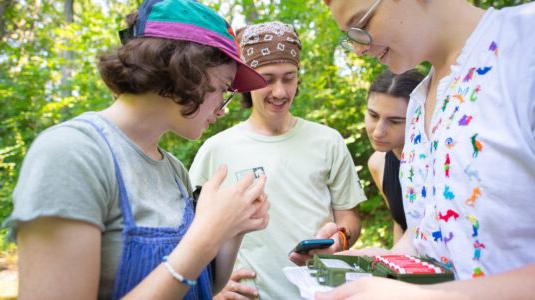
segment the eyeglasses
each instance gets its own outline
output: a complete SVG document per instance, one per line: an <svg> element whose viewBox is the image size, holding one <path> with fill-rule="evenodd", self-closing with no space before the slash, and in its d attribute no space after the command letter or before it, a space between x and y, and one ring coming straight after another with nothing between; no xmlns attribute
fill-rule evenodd
<svg viewBox="0 0 535 300"><path fill-rule="evenodd" d="M360 28L364 24L369 20L382 0L376 0L364 15L357 23L356 27L352 27L347 30L345 38L340 42L341 46L345 49L349 51L354 51L354 44L364 45L366 46L371 45L372 41L372 37L368 31L364 29Z"/></svg>
<svg viewBox="0 0 535 300"><path fill-rule="evenodd" d="M233 98L237 92L237 89L236 89L232 91L225 92L223 96L224 100L225 101L221 102L216 111L218 112L225 109L226 107L230 102Z"/></svg>

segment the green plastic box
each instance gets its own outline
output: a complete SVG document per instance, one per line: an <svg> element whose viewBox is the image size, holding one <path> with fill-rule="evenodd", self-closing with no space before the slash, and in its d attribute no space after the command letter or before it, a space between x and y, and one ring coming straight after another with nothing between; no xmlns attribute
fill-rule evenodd
<svg viewBox="0 0 535 300"><path fill-rule="evenodd" d="M375 257L365 256L354 256L323 254L315 254L312 259L307 262L307 266L311 271L311 275L316 277L319 283L323 285L334 286L338 286L347 282L361 277L370 276L375 276L394 279L406 282L420 284L430 284L454 280L454 276L453 272L444 266L431 259L418 257L406 256L407 258L419 262L414 262L414 265L422 265L427 267L412 267L414 268L426 268L426 272L433 268L433 273L412 273L408 263L406 268L397 269L388 264L381 261L376 261ZM380 256L380 259L394 259L394 256ZM416 272L417 269L412 270Z"/></svg>

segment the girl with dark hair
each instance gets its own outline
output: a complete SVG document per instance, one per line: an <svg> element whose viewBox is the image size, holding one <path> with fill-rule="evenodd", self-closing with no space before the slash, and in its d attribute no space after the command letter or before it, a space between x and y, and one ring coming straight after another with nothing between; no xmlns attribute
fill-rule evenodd
<svg viewBox="0 0 535 300"><path fill-rule="evenodd" d="M417 70L411 70L399 75L394 74L387 70L380 74L373 82L369 90L367 108L365 116L365 123L368 136L375 152L370 157L368 161L369 170L376 185L386 201L394 221L393 228L393 238L394 244L400 239L407 227L403 206L401 188L399 180L399 160L404 144L405 116L410 94L425 76Z"/></svg>
<svg viewBox="0 0 535 300"><path fill-rule="evenodd" d="M49 128L36 139L26 156L13 197L14 210L7 222L18 242L20 287L18 296L22 299L114 299L122 298L155 299L212 299L212 287L217 292L227 281L244 233L267 227L269 204L264 193L265 175L253 185L253 175L248 175L234 185L223 188L221 184L227 175L227 167L220 166L205 184L194 209L189 175L180 161L157 145L163 133L170 132L187 139L197 139L209 125L224 114L224 109L233 94L223 96L228 91L243 92L266 86L265 79L241 62L232 30L225 21L209 8L193 0L146 0L137 13L129 16L129 29L120 32L123 46L100 58L99 70L104 81L114 95L115 102L102 111L85 113L71 120ZM210 271L210 261L216 265L215 272Z"/></svg>

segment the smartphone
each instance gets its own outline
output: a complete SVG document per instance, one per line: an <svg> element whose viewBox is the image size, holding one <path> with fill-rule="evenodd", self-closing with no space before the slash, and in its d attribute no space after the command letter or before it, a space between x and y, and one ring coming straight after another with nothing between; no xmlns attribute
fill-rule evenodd
<svg viewBox="0 0 535 300"><path fill-rule="evenodd" d="M294 249L293 248L293 252L296 252L302 254L307 254L309 250L318 249L322 249L327 248L333 244L334 244L334 240L332 239L307 239L309 240L304 240L298 243Z"/></svg>

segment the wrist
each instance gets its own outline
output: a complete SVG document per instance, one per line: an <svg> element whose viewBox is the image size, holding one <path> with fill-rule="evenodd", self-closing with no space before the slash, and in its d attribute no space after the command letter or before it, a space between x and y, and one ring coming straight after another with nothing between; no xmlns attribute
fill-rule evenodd
<svg viewBox="0 0 535 300"><path fill-rule="evenodd" d="M178 245L185 248L196 256L200 253L202 253L202 259L207 261L207 263L211 261L217 254L222 244L220 237L220 235L211 233L206 230L206 227L201 224L194 221Z"/></svg>

